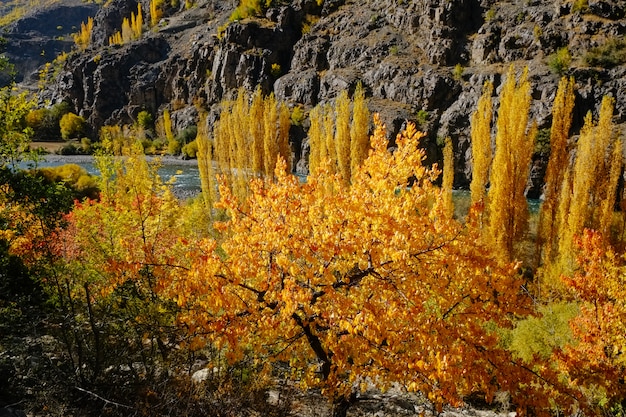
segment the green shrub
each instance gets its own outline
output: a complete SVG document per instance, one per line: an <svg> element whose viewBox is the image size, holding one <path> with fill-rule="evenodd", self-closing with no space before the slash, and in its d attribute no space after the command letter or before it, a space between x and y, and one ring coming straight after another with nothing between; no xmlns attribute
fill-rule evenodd
<svg viewBox="0 0 626 417"><path fill-rule="evenodd" d="M196 141L195 140L187 144L182 147L182 153L185 157L190 158L196 158L198 150L198 146Z"/></svg>
<svg viewBox="0 0 626 417"><path fill-rule="evenodd" d="M417 112L416 117L416 119L417 123L421 126L425 125L429 120L430 119L430 115L427 110L421 109Z"/></svg>
<svg viewBox="0 0 626 417"><path fill-rule="evenodd" d="M571 303L562 302L539 307L537 317L529 317L519 322L504 338L509 350L517 357L529 364L535 355L545 359L549 358L554 350L563 348L569 344L574 343L574 338L568 322L578 314L578 305Z"/></svg>
<svg viewBox="0 0 626 417"><path fill-rule="evenodd" d="M553 54L548 57L548 65L553 72L557 74L562 76L569 69L571 62L572 57L567 47L564 47L557 50L557 52Z"/></svg>
<svg viewBox="0 0 626 417"><path fill-rule="evenodd" d="M547 129L540 129L537 133L534 150L534 154L544 155L548 155L550 152L550 139L551 129L545 128Z"/></svg>
<svg viewBox="0 0 626 417"><path fill-rule="evenodd" d="M151 130L154 126L154 122L152 114L146 110L142 110L137 116L137 122L138 126L144 129Z"/></svg>
<svg viewBox="0 0 626 417"><path fill-rule="evenodd" d="M187 127L181 131L181 132L176 135L176 140L183 145L190 143L196 139L197 133L197 126L193 125Z"/></svg>
<svg viewBox="0 0 626 417"><path fill-rule="evenodd" d="M626 38L622 37L621 39L612 39L600 46L592 49L585 54L584 61L586 65L607 68L611 68L626 63Z"/></svg>
<svg viewBox="0 0 626 417"><path fill-rule="evenodd" d="M61 140L60 121L63 115L67 114L70 110L69 104L65 102L62 102L50 108L41 108L35 109L28 113L25 118L26 126L32 129L33 133L33 138L36 140L50 141Z"/></svg>

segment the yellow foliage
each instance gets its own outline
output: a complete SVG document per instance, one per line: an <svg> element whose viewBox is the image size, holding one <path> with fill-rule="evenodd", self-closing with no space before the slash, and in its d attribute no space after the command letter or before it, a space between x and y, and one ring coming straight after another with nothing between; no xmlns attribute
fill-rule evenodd
<svg viewBox="0 0 626 417"><path fill-rule="evenodd" d="M576 158L571 173L571 184L569 189L564 191L571 193L568 206L561 209L563 213L562 225L559 234L559 254L565 273L572 273L574 264L573 242L576 236L580 235L584 228L592 228L604 233L608 232L612 216L618 177L621 171L622 157L621 141L617 140L612 121L614 99L610 97L604 97L601 106L598 122L594 123L591 113L587 114L576 148ZM604 236L608 242L610 236Z"/></svg>
<svg viewBox="0 0 626 417"><path fill-rule="evenodd" d="M487 184L492 157L491 131L492 109L492 102L493 84L487 80L483 87L483 93L478 103L476 111L472 114L471 121L472 166L472 179L470 184L471 198L471 204L473 205L483 200L485 195L485 188Z"/></svg>
<svg viewBox="0 0 626 417"><path fill-rule="evenodd" d="M74 42L80 50L85 50L89 46L91 39L91 35L93 28L93 18L89 17L86 24L83 22L81 22L81 29L78 33L73 35Z"/></svg>
<svg viewBox="0 0 626 417"><path fill-rule="evenodd" d="M500 97L500 107L498 113L495 153L490 175L489 204L489 219L488 234L496 255L502 262L507 262L514 258L514 244L526 233L528 224L528 208L525 193L536 132L536 125L528 126L528 117L531 99L528 77L528 70L524 69L519 81L516 81L514 66L510 66Z"/></svg>
<svg viewBox="0 0 626 417"><path fill-rule="evenodd" d="M480 246L478 233L470 224L466 227L443 213L440 189L433 184L439 172L423 166L424 152L419 146L421 135L412 124L397 140L398 147L392 155L387 149L386 129L376 120L377 128L371 142L373 151L353 175L351 187L346 187L340 178L324 169L310 175L306 184L286 172L284 161L277 164L274 178L252 178L247 200L241 203L234 190L221 182L219 207L227 210L229 220L216 226L223 232L219 245L213 239L203 239L190 245L192 263L186 277L177 277L166 286L181 306L180 321L210 336L211 342L231 352L232 361L250 352L257 357L287 362L304 387L322 387L322 392L335 402L350 395L356 381L368 380L384 389L396 382L428 395L438 404L460 404L463 396L478 389L490 396L498 389L512 390L512 381L532 379L532 374L514 369L508 354L500 347L497 335L475 320L509 327L511 317L525 312L525 301L519 297L519 281L511 265L501 267L494 263L488 250Z"/></svg>
<svg viewBox="0 0 626 417"><path fill-rule="evenodd" d="M452 197L452 193L454 178L454 160L453 145L450 137L445 138L445 145L443 151L443 177L442 182L443 204L446 215L451 218L454 213L454 205Z"/></svg>
<svg viewBox="0 0 626 417"><path fill-rule="evenodd" d="M561 195L561 188L564 184L565 176L569 161L569 154L567 146L572 119L572 113L574 105L574 82L573 78L568 79L564 77L560 82L553 105L552 116L552 123L550 135L550 156L545 176L544 200L541 211L539 230L539 245L541 246L543 262L548 264L556 255L559 237L559 228L557 212L559 205L559 199Z"/></svg>
<svg viewBox="0 0 626 417"><path fill-rule="evenodd" d="M369 149L369 132L370 114L367 106L367 102L365 96L365 92L361 82L358 82L353 98L352 122L350 129L350 161L351 165L350 169L351 173L356 171L358 166L367 158Z"/></svg>
<svg viewBox="0 0 626 417"><path fill-rule="evenodd" d="M123 20L121 29L109 37L109 45L123 45L141 37L143 30L143 19L141 3L138 3L137 15L132 11L130 18L124 18Z"/></svg>
<svg viewBox="0 0 626 417"><path fill-rule="evenodd" d="M346 91L341 92L335 101L334 108L328 104L316 106L310 113L311 126L309 132L309 172L313 173L323 165L327 169L342 176L345 184L349 184L353 172L367 156L369 145L368 131L369 127L369 113L362 86L359 82L351 104Z"/></svg>
<svg viewBox="0 0 626 417"><path fill-rule="evenodd" d="M163 15L162 6L163 8L164 0L151 0L150 3L150 18L151 26L156 26L159 22Z"/></svg>

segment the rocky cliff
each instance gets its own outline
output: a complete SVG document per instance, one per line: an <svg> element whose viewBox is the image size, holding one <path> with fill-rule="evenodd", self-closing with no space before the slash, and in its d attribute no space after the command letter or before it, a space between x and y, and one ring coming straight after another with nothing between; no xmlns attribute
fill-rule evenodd
<svg viewBox="0 0 626 417"><path fill-rule="evenodd" d="M95 127L110 123L131 123L142 109L156 114L168 106L178 129L197 122L194 104L201 103L210 111L209 123L218 118L218 103L240 87L252 89L259 85L265 93L274 92L278 98L307 109L319 103L331 101L342 90L352 91L360 80L366 89L371 112L380 112L391 133L399 131L407 120L417 121L429 135L425 145L432 161L439 158L438 138L452 136L456 155L456 186L467 186L471 173L470 161L469 122L485 80L493 80L497 88L509 65L529 68L533 90L532 116L543 130L550 128L552 100L561 75L572 75L577 82L574 135L588 110L596 111L603 95L616 97L615 123L626 126L626 3L620 0L513 0L505 1L483 0L293 0L266 11L265 16L228 23L228 18L237 5L236 0L197 0L193 7L168 8L161 22L138 40L119 46L108 46L108 38L138 4L133 0L114 0L96 13L91 47L84 52L71 54L43 95L55 102L67 100ZM529 196L538 197L542 172L541 158L538 154ZM307 143L296 141L295 155L306 155ZM294 165L306 171L305 159ZM147 1L142 10L150 10Z"/></svg>

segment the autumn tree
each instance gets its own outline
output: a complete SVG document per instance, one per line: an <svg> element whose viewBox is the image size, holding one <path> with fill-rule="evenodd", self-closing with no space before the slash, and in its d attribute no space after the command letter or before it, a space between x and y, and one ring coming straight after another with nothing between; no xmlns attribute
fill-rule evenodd
<svg viewBox="0 0 626 417"><path fill-rule="evenodd" d="M351 177L351 149L350 126L350 119L351 115L350 106L350 100L346 90L343 90L336 99L335 106L335 132L333 140L333 144L335 148L336 159L337 163L337 170L341 175L344 180L347 184Z"/></svg>
<svg viewBox="0 0 626 417"><path fill-rule="evenodd" d="M611 224L617 186L623 158L621 141L617 139L612 121L614 99L610 97L605 97L602 102L598 122L594 123L591 112L587 114L576 148L576 158L568 178L569 182L568 187L563 193L570 193L572 197L560 201L561 206L559 253L562 268L565 273L571 273L574 268L574 257L573 246L574 238L582 232L584 228L592 228L605 234L606 241L610 241L608 231Z"/></svg>
<svg viewBox="0 0 626 417"><path fill-rule="evenodd" d="M443 167L442 184L441 188L443 193L442 200L445 212L447 216L452 217L454 214L454 205L452 196L452 192L454 180L454 159L453 144L451 138L447 137L445 140L443 151Z"/></svg>
<svg viewBox="0 0 626 417"><path fill-rule="evenodd" d="M353 105L352 114L352 120L350 130L350 151L351 173L356 171L357 169L368 156L369 144L369 134L370 114L368 109L363 86L361 82L359 82L354 93L352 100Z"/></svg>
<svg viewBox="0 0 626 417"><path fill-rule="evenodd" d="M141 37L143 30L143 17L141 3L138 3L137 15L131 11L131 16L123 18L121 29L109 37L109 45L123 45Z"/></svg>
<svg viewBox="0 0 626 417"><path fill-rule="evenodd" d="M198 146L197 158L201 184L202 194L206 210L211 212L215 203L217 202L217 185L214 167L213 168L214 153L213 144L210 139L206 117L206 114L201 114L196 139Z"/></svg>
<svg viewBox="0 0 626 417"><path fill-rule="evenodd" d="M626 316L626 286L624 280L626 273L623 253L617 253L606 243L606 237L596 231L585 229L576 240L575 247L579 267L573 275L563 277L563 282L568 292L566 297L579 304L580 313L570 323L575 341L553 355L563 373L563 378L576 394L580 407L589 415L612 415L611 410L620 410L626 397L626 390L623 383L626 361L624 357Z"/></svg>
<svg viewBox="0 0 626 417"><path fill-rule="evenodd" d="M544 181L544 201L541 208L539 230L539 246L542 250L543 263L550 263L557 253L559 236L558 232L558 218L557 213L562 186L565 181L565 174L569 166L569 153L568 146L569 134L572 122L572 113L574 105L574 79L562 78L559 84L553 105L552 116L552 124L550 132L550 155Z"/></svg>
<svg viewBox="0 0 626 417"><path fill-rule="evenodd" d="M482 95L478 102L476 111L472 114L471 121L472 166L472 179L470 184L471 200L472 205L478 203L484 199L486 193L485 189L489 176L489 169L491 165L492 157L491 125L492 115L492 104L493 84L488 81L484 83Z"/></svg>
<svg viewBox="0 0 626 417"><path fill-rule="evenodd" d="M136 381L156 377L156 368L172 352L168 342L174 329L175 305L159 295L161 280L179 270L184 257L178 240L184 237L184 218L181 206L168 184L161 181L155 164L147 164L139 144L125 148L125 159L100 156L97 161L100 172L100 196L98 201L91 200L77 204L66 219L68 224L56 241L57 251L64 261L57 265L56 273L49 277L50 292L56 295L57 307L67 315L64 322L70 358L78 372L79 384L109 381L120 376L120 366L127 360L139 362L145 368L141 375L135 375ZM109 373L104 377L104 369L109 367Z"/></svg>
<svg viewBox="0 0 626 417"><path fill-rule="evenodd" d="M306 387L319 386L334 404L334 415L343 415L356 397L355 387L374 383L383 388L399 382L412 391L424 392L440 408L445 403L460 404L465 394L482 391L490 402L497 389L509 389L516 379L532 375L513 366L506 351L500 347L495 327L510 327L512 315L525 313L527 300L520 295L518 277L512 265L494 265L488 250L480 246L477 228L464 226L446 215L440 189L433 184L440 172L423 166L424 152L419 146L420 135L412 125L397 139L398 149L389 154L385 128L379 123L372 141L373 152L355 172L350 188L327 169L310 175L305 185L287 172L283 161L276 168L275 179L252 178L248 200L243 204L223 182L220 187L220 206L228 212L228 221L217 226L222 232L221 240L204 239L193 245L188 278L170 282L166 287L181 308L179 320L197 332L196 345L212 344L223 350L232 362L252 354L271 371L271 361L281 361L290 364L291 374Z"/></svg>
<svg viewBox="0 0 626 417"><path fill-rule="evenodd" d="M309 171L313 172L322 164L327 164L328 168L341 175L347 185L352 175L352 171L366 158L369 147L368 133L369 129L369 114L362 85L359 82L351 102L346 91L341 92L335 100L334 106L326 104L316 106L310 113L309 146L310 150Z"/></svg>
<svg viewBox="0 0 626 417"><path fill-rule="evenodd" d="M250 178L259 175L272 176L274 167L279 155L287 161L291 161L291 149L289 143L290 114L286 105L276 100L273 94L263 97L259 88L250 96L244 89L240 89L235 101L225 101L221 103L220 119L214 128L213 137L215 148L215 156L219 169L235 186L236 194L243 199L247 191L247 183Z"/></svg>
<svg viewBox="0 0 626 417"><path fill-rule="evenodd" d="M526 233L528 224L528 207L525 194L536 132L536 125L528 126L528 120L531 98L531 88L528 79L528 70L524 69L518 82L516 79L514 67L510 66L502 89L496 125L495 150L490 176L489 203L489 217L488 234L497 257L503 261L509 261L515 256L514 245Z"/></svg>
<svg viewBox="0 0 626 417"><path fill-rule="evenodd" d="M151 0L150 3L150 22L151 26L156 26L159 22L162 16L163 16L163 12L162 8L164 4L164 0Z"/></svg>
<svg viewBox="0 0 626 417"><path fill-rule="evenodd" d="M72 112L68 112L62 116L59 122L61 137L65 140L78 138L82 137L85 133L86 127L86 122L83 117L79 116Z"/></svg>
<svg viewBox="0 0 626 417"><path fill-rule="evenodd" d="M81 28L78 33L73 35L74 42L80 50L85 50L89 46L91 39L91 35L93 28L93 18L89 16L87 23L81 22Z"/></svg>

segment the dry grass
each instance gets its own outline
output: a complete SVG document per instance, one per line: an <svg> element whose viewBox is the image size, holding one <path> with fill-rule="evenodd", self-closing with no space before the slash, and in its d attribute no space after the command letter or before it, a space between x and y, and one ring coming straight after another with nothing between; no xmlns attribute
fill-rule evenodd
<svg viewBox="0 0 626 417"><path fill-rule="evenodd" d="M31 142L30 147L31 145L31 149L43 149L45 152L53 154L55 153L68 143L69 142Z"/></svg>

